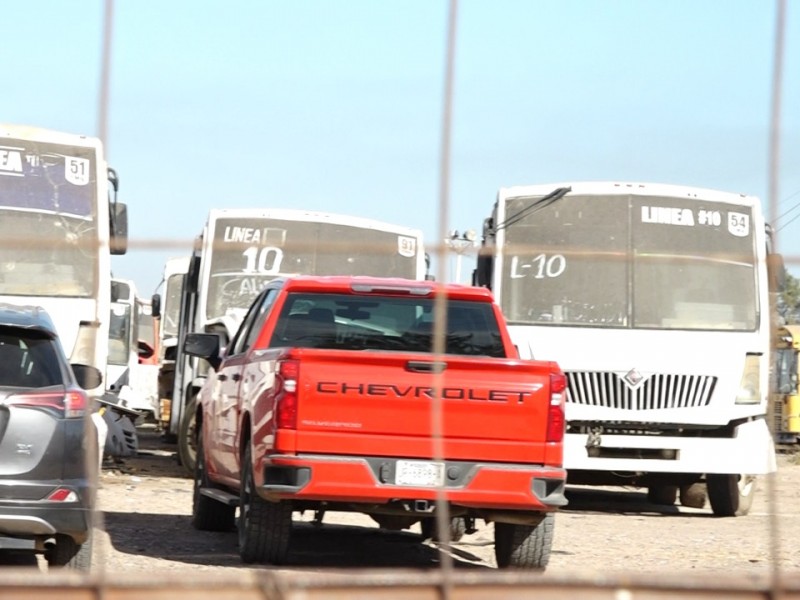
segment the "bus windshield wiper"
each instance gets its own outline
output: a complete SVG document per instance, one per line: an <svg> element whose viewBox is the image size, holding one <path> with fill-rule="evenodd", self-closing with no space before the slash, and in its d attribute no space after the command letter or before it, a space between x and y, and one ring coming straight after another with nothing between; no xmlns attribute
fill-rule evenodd
<svg viewBox="0 0 800 600"><path fill-rule="evenodd" d="M560 187L544 196L535 200L530 204L515 214L507 217L504 221L496 226L495 231L505 228L518 222L530 214L537 211L545 208L558 201L571 191L572 187Z"/></svg>

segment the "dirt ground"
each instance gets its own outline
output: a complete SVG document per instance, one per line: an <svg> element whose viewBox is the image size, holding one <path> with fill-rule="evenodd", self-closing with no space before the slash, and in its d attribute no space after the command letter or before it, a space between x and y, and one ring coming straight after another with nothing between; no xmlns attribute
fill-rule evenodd
<svg viewBox="0 0 800 600"><path fill-rule="evenodd" d="M584 573L677 575L683 572L718 576L771 574L774 566L784 573L800 574L800 515L797 511L797 498L800 491L800 462L795 455L780 455L778 472L772 477L759 480L759 491L749 516L737 518L714 518L709 508L659 507L648 503L642 490L569 488L570 505L556 516L554 548L546 574ZM107 464L102 472L94 565L95 571L153 574L231 573L269 568L242 565L237 552L236 532L215 533L195 531L191 525L192 482L176 463L174 446L163 445L155 432L143 432L140 438L141 454L120 464ZM296 515L288 569L317 571L329 568L437 568L442 560L437 545L420 537L418 525L402 532L380 530L369 517L345 513L327 513L321 527L312 523L313 514ZM480 522L478 531L453 545L451 555L455 569L476 570L495 569L492 526Z"/></svg>

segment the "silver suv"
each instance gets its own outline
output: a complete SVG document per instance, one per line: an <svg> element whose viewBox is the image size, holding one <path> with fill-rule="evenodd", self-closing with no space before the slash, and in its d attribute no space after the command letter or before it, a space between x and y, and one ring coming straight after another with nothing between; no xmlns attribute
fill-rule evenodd
<svg viewBox="0 0 800 600"><path fill-rule="evenodd" d="M68 363L51 318L42 308L0 303L0 551L43 553L49 567L66 566L87 571L91 565L92 531L92 511L99 468L96 432L90 418L91 401L84 389L96 387L101 382L101 374L96 368Z"/></svg>

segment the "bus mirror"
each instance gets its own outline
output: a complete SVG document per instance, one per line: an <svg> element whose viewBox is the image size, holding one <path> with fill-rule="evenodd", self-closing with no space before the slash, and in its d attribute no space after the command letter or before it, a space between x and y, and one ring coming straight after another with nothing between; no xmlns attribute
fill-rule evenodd
<svg viewBox="0 0 800 600"><path fill-rule="evenodd" d="M151 296L151 313L154 318L161 318L161 298L160 294L156 293Z"/></svg>
<svg viewBox="0 0 800 600"><path fill-rule="evenodd" d="M485 249L481 249L478 255L477 260L476 267L473 278L474 285L486 287L491 289L491 283L493 267L493 257Z"/></svg>
<svg viewBox="0 0 800 600"><path fill-rule="evenodd" d="M112 212L111 216L110 239L110 246L111 254L116 255L121 255L125 254L127 250L128 234L128 227L127 206L123 203L116 202L111 205Z"/></svg>
<svg viewBox="0 0 800 600"><path fill-rule="evenodd" d="M80 387L86 390L90 390L96 388L102 383L102 375L99 369L89 365L74 363L71 366L77 382Z"/></svg>

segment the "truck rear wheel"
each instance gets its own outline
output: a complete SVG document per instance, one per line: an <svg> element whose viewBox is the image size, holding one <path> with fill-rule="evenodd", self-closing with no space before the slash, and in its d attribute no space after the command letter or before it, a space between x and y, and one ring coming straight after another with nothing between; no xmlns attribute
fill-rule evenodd
<svg viewBox="0 0 800 600"><path fill-rule="evenodd" d="M714 516L745 516L751 508L756 486L756 477L751 475L725 474L709 474L706 479L707 483L708 497Z"/></svg>
<svg viewBox="0 0 800 600"><path fill-rule="evenodd" d="M235 506L226 505L200 493L201 488L213 487L206 473L205 460L200 432L198 432L197 445L197 457L194 478L192 524L196 529L206 531L228 531L233 529L235 522Z"/></svg>
<svg viewBox="0 0 800 600"><path fill-rule="evenodd" d="M549 561L552 546L554 530L555 513L547 513L544 518L539 524L534 526L506 523L495 523L495 558L499 568L507 568L544 569Z"/></svg>
<svg viewBox="0 0 800 600"><path fill-rule="evenodd" d="M196 399L194 396L185 406L181 417L178 434L178 457L181 465L190 473L194 474L197 453L196 448Z"/></svg>
<svg viewBox="0 0 800 600"><path fill-rule="evenodd" d="M249 441L242 463L242 477L240 493L240 512L238 522L239 551L242 561L246 563L285 564L288 554L292 523L292 505L286 501L273 503L262 499L255 490Z"/></svg>

